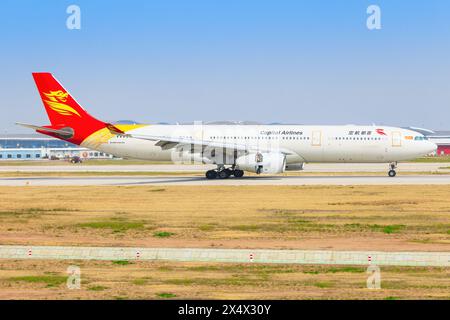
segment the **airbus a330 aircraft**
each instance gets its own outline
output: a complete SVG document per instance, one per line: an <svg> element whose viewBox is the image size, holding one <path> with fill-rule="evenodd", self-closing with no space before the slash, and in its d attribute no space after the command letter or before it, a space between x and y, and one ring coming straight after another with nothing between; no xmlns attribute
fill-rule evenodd
<svg viewBox="0 0 450 320"><path fill-rule="evenodd" d="M32 73L51 124L40 126L17 123L41 133L85 147L114 155L119 157L152 160L193 161L217 165L217 169L206 171L207 179L235 177L243 177L245 171L259 173L275 174L290 170L301 170L304 163L317 162L389 163L388 175L394 178L397 161L413 159L434 152L437 146L420 133L410 130L395 127L346 125L336 126L282 125L238 125L210 124L176 125L112 124L98 120L87 113L50 73Z"/></svg>

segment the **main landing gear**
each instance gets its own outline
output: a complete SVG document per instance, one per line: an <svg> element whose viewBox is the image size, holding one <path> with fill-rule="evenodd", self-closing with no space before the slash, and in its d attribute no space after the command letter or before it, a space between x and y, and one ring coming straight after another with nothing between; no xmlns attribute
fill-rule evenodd
<svg viewBox="0 0 450 320"><path fill-rule="evenodd" d="M236 178L240 178L244 175L244 171L239 169L235 169L234 167L230 168L226 168L223 166L218 166L218 169L214 170L208 170L205 175L207 179L215 179L217 178L222 179L226 179L230 177L230 176L234 176Z"/></svg>
<svg viewBox="0 0 450 320"><path fill-rule="evenodd" d="M390 169L388 173L389 177L395 177L396 175L396 170L395 170L397 167L397 162L394 162L390 164Z"/></svg>

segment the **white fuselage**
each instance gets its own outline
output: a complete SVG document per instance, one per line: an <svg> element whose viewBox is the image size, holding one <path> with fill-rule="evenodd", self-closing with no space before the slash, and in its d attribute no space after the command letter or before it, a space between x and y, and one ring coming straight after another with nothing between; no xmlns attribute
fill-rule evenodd
<svg viewBox="0 0 450 320"><path fill-rule="evenodd" d="M165 149L157 145L157 141L133 138L128 135L159 135L221 143L257 146L277 152L279 150L288 150L292 152L286 156L286 163L321 162L392 162L411 159L428 154L436 150L436 145L425 139L423 135L414 131L395 127L377 126L358 126L352 125L330 126L284 125L149 125L126 131L127 135L117 135L95 148L99 150L120 157L153 160L178 160L181 153L186 152L197 155L194 160L207 163L228 164L233 164L233 156L216 157L204 157L202 148L196 150L185 147L182 151L179 147Z"/></svg>

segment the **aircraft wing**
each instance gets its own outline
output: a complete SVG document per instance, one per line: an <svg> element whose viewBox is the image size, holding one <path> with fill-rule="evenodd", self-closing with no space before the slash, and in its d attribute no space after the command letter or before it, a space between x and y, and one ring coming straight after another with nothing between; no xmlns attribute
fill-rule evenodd
<svg viewBox="0 0 450 320"><path fill-rule="evenodd" d="M254 152L274 152L275 150L286 155L292 155L297 154L290 150L283 148L271 148L268 146L262 146L254 144L243 144L231 142L224 142L208 140L200 140L167 136L146 135L138 134L130 134L130 136L134 138L146 140L159 141L155 144L159 146L163 149L169 149L174 147L178 145L195 145L200 146L203 148L220 148L227 149L231 151L237 150L247 152L249 153Z"/></svg>

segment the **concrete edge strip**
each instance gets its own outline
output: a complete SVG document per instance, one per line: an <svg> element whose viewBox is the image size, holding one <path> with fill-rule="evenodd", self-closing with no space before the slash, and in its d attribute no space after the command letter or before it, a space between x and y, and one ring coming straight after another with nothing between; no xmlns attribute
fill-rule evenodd
<svg viewBox="0 0 450 320"><path fill-rule="evenodd" d="M131 260L154 261L162 260L167 261L202 262L258 263L302 264L347 265L366 265L370 264L379 265L404 266L431 266L446 267L450 266L450 252L393 252L371 251L333 251L311 250L229 249L176 248L172 248L90 247L56 246L26 246L0 245L0 259L26 259L69 260Z"/></svg>

